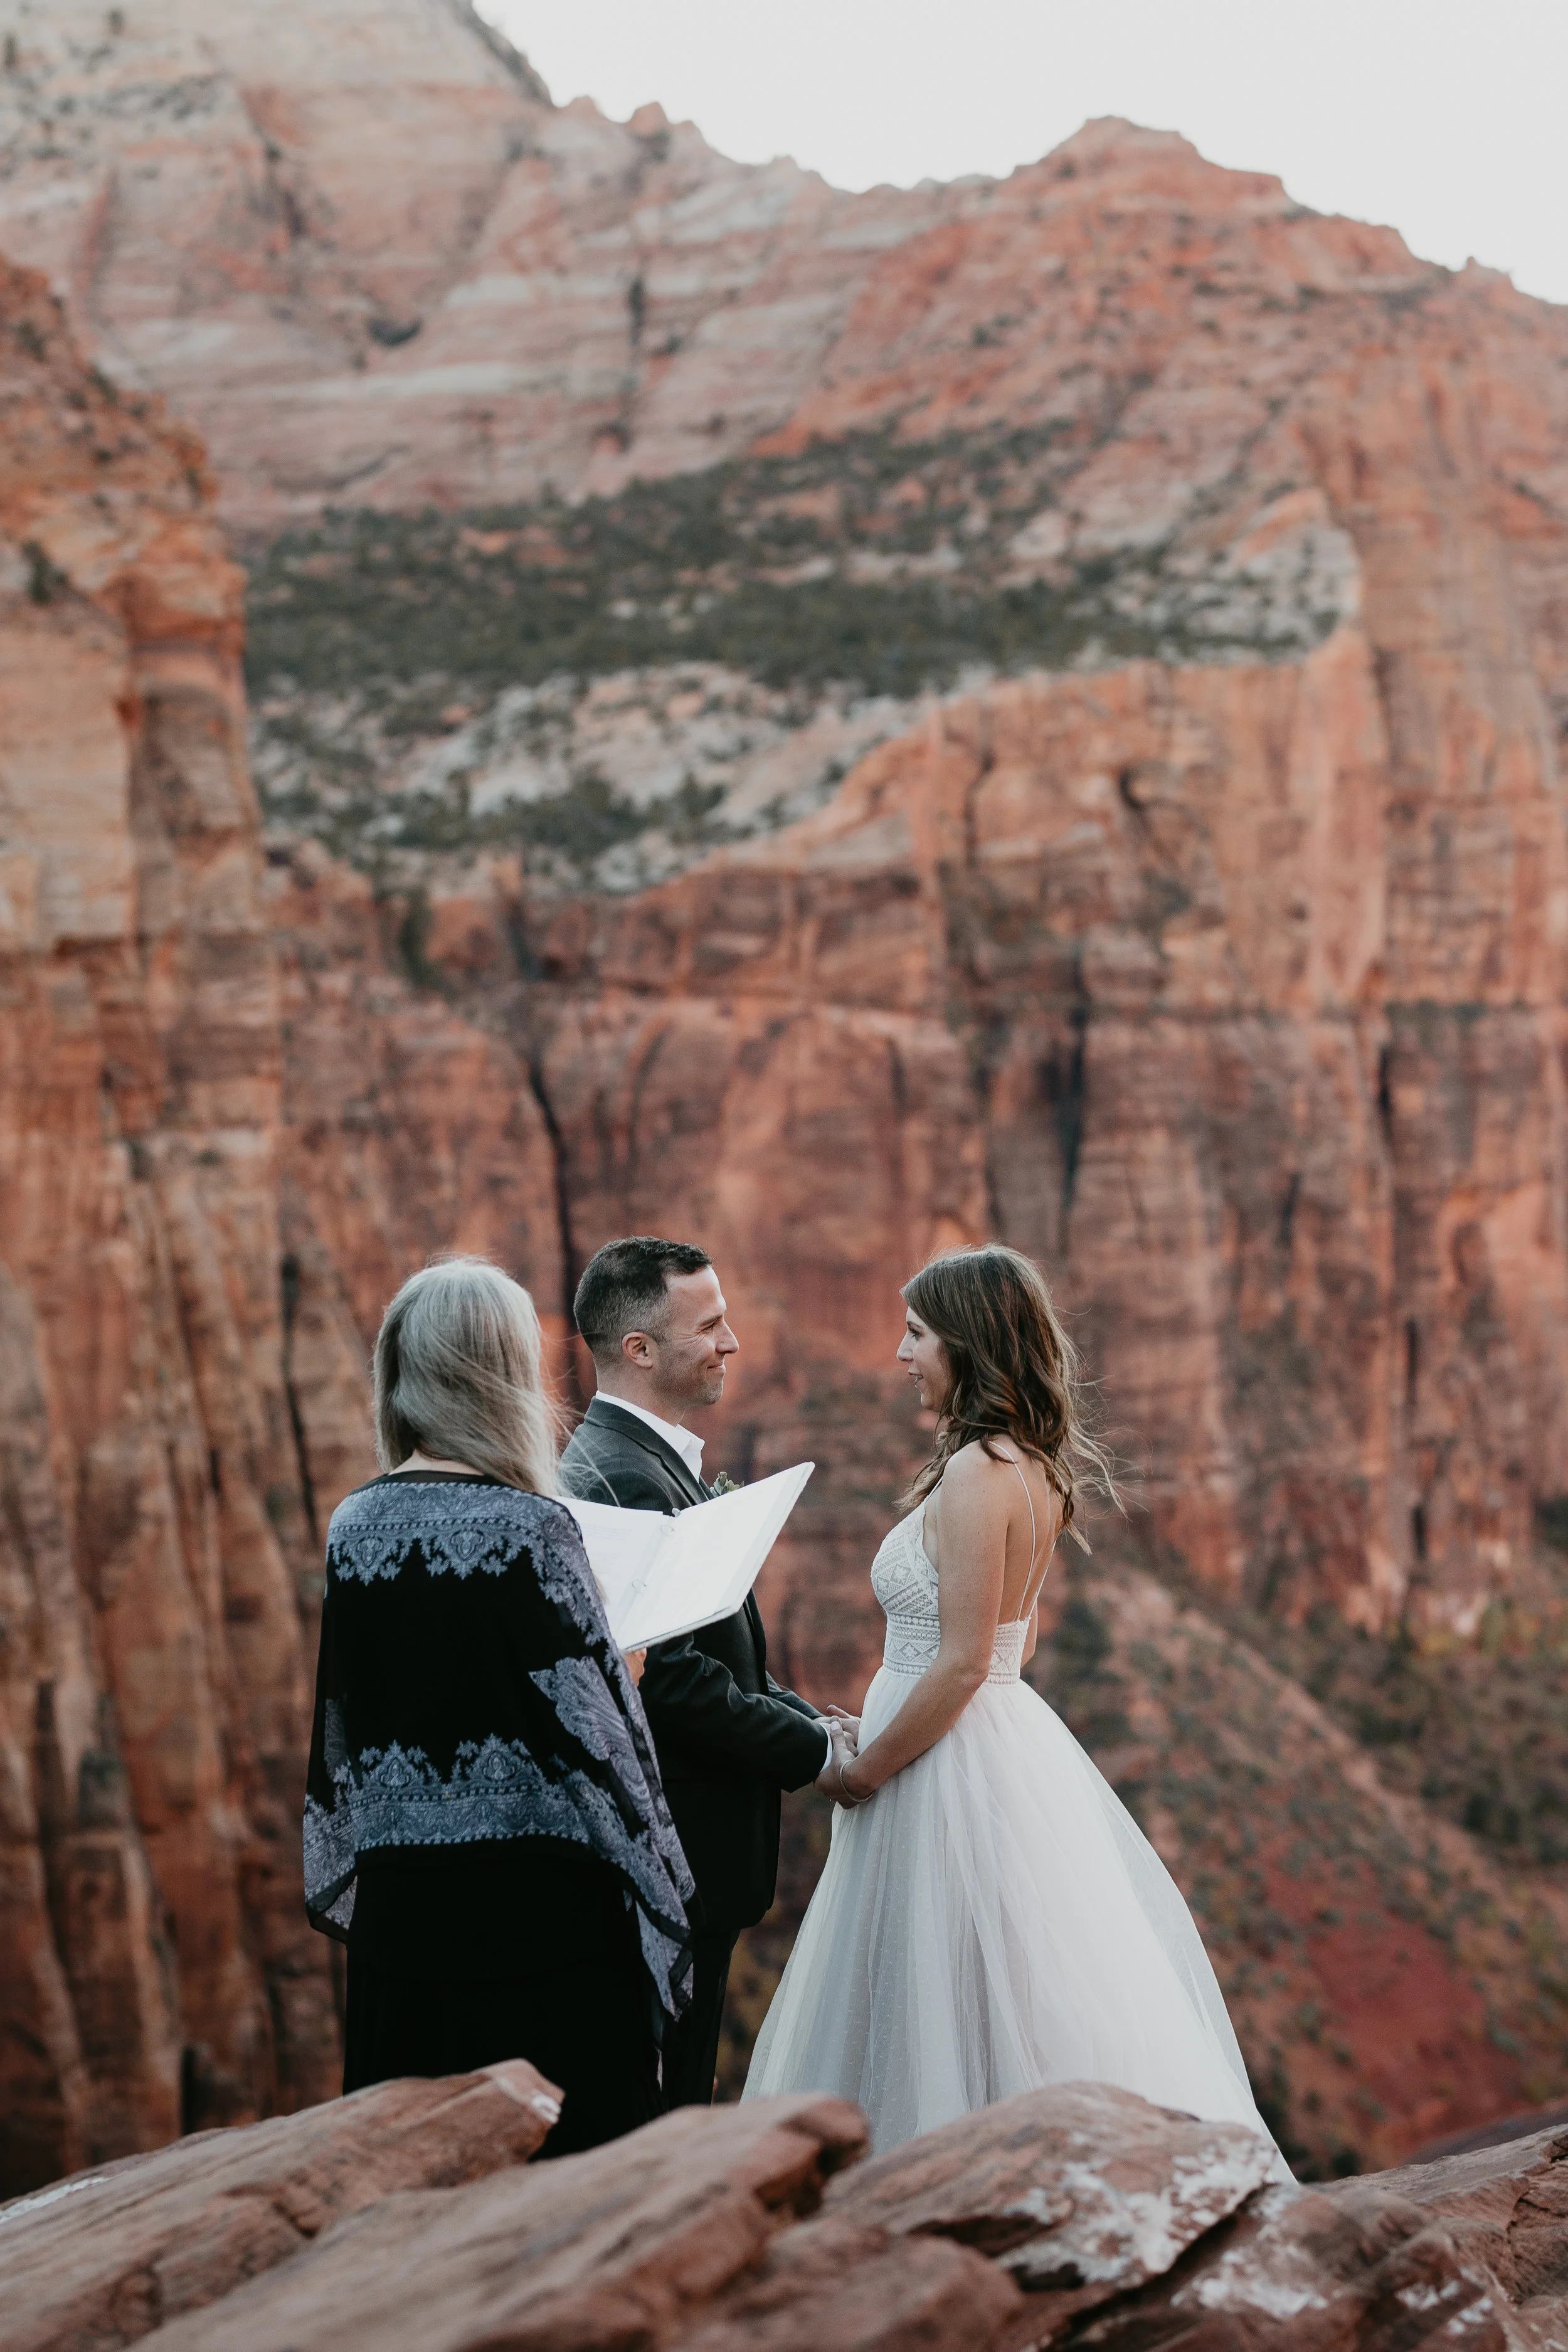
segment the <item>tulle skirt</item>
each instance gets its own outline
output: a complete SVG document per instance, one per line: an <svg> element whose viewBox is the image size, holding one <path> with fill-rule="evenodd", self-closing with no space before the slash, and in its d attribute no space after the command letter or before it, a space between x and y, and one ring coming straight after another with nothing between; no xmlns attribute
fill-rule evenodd
<svg viewBox="0 0 1568 2352"><path fill-rule="evenodd" d="M829 2091L856 2101L869 2116L875 2148L884 2150L984 2105L1050 2083L1097 2080L1125 2087L1161 2105L1264 2131L1215 1975L1180 1891L1137 1826L1056 1713L1024 1683L983 1685L949 1733L858 1809L836 1812L830 1854L757 2043L743 2096ZM871 1683L861 1718L863 1746L891 1721L915 1682L883 1667Z"/></svg>

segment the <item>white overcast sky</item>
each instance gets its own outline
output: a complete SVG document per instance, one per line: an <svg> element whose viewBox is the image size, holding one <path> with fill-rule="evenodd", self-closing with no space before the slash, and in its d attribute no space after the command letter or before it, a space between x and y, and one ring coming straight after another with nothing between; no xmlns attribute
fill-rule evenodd
<svg viewBox="0 0 1568 2352"><path fill-rule="evenodd" d="M745 162L787 153L844 188L1008 171L1046 152L1091 115L1116 114L1184 133L1215 162L1276 173L1305 205L1395 226L1418 255L1458 267L1468 255L1510 272L1523 289L1568 303L1568 0L479 0L538 68L560 102L586 93L616 120L657 98L673 120L692 119L715 148Z"/></svg>

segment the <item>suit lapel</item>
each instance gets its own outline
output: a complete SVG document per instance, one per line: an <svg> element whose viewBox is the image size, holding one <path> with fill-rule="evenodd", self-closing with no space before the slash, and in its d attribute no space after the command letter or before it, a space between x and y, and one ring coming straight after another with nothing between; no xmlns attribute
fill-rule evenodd
<svg viewBox="0 0 1568 2352"><path fill-rule="evenodd" d="M696 1503L710 1498L710 1489L694 1475L680 1454L637 1415L618 1409L614 1400L596 1394L591 1402L585 1418L636 1444L655 1459L676 1482L688 1502Z"/></svg>

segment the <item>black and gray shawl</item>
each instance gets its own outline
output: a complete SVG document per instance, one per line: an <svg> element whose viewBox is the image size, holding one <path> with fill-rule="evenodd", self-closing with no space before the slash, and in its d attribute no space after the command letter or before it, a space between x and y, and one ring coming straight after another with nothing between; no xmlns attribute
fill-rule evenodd
<svg viewBox="0 0 1568 2352"><path fill-rule="evenodd" d="M685 1911L694 1885L670 1819L642 1705L612 1636L574 1518L561 1503L475 1476L377 1480L348 1496L331 1520L304 1831L305 1898L312 1925L343 1940L353 1916L358 1856L374 1848L545 1836L587 1848L616 1871L637 1909L642 1950L663 2011L679 2016L690 1998L691 1936Z"/></svg>

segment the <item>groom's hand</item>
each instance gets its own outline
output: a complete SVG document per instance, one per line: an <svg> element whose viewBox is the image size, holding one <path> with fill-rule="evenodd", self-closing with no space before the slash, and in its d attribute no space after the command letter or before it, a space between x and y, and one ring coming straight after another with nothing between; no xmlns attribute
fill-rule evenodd
<svg viewBox="0 0 1568 2352"><path fill-rule="evenodd" d="M851 1755L858 1752L860 1726L860 1717L835 1706L830 1706L824 1711L831 1726L836 1726L843 1731L848 1742Z"/></svg>
<svg viewBox="0 0 1568 2352"><path fill-rule="evenodd" d="M830 1754L816 1780L815 1786L827 1795L836 1798L840 1796L839 1777L845 1764L853 1759L855 1750L847 1738L839 1723L830 1716L828 1719Z"/></svg>

